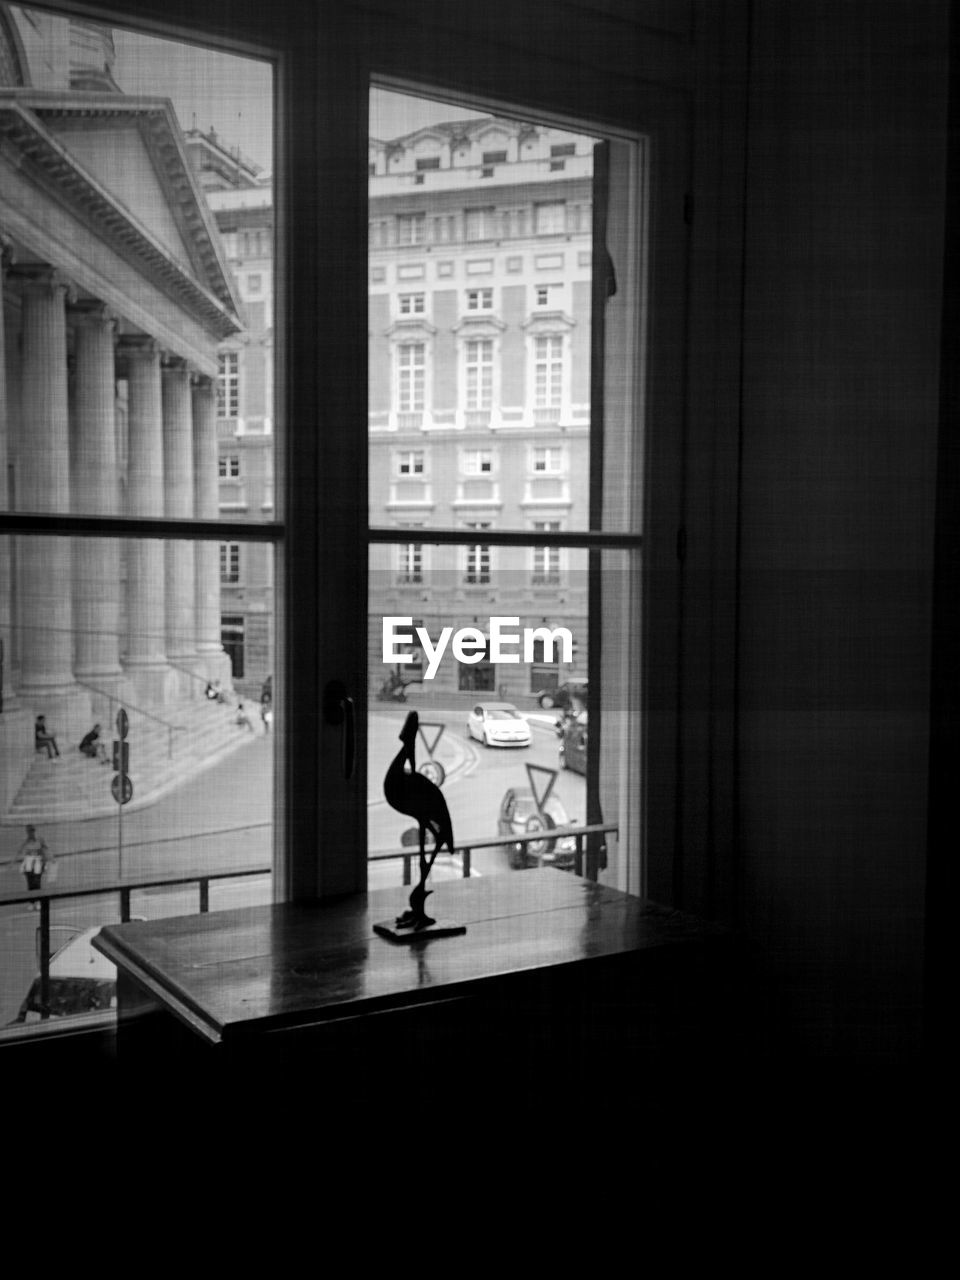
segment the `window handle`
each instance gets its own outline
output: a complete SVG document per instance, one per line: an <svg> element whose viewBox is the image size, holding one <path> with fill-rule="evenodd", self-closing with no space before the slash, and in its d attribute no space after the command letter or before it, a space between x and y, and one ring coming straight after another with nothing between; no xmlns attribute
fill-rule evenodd
<svg viewBox="0 0 960 1280"><path fill-rule="evenodd" d="M327 684L324 696L324 717L327 724L341 727L341 766L344 780L350 780L353 775L355 760L355 718L354 701L348 695L342 682L335 680Z"/></svg>

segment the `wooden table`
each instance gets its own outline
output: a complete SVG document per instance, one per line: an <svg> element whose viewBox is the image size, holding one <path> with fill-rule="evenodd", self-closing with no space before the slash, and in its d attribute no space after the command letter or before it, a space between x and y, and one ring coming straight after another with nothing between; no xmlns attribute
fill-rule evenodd
<svg viewBox="0 0 960 1280"><path fill-rule="evenodd" d="M441 884L430 901L434 914L467 925L466 934L398 945L375 934L373 925L405 909L408 890L381 890L333 904L283 904L105 927L92 944L118 966L118 1056L124 1065L156 1068L157 1060L216 1064L216 1070L280 1067L330 1073L353 1090L370 1088L388 1072L406 1087L425 1078L502 1080L554 1072L560 1054L566 1074L594 1068L599 1054L661 1053L714 1034L718 977L731 940L723 930L568 873L544 868Z"/></svg>

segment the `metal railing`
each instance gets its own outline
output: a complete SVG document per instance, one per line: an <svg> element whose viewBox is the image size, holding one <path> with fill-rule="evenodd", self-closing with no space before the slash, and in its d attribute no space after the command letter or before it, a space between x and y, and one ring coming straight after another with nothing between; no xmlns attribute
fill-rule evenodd
<svg viewBox="0 0 960 1280"><path fill-rule="evenodd" d="M270 864L247 868L153 877L145 880L107 882L81 888L57 890L27 890L0 896L0 907L39 903L38 937L41 1020L50 1018L51 910L54 902L119 894L121 923L132 920L132 894L139 891L197 885L199 890L199 914L209 912L210 883L273 874ZM575 842L573 870L578 875L596 879L605 847L604 837L619 830L617 824L595 824L577 827L559 827L524 835L503 836L454 845L453 856L461 856L462 878L471 878L473 852L483 849L553 844L562 838L573 837ZM368 855L368 862L402 861L402 885L411 885L414 865L419 861L419 850L408 847ZM535 855L542 866L548 853L545 849Z"/></svg>
<svg viewBox="0 0 960 1280"><path fill-rule="evenodd" d="M168 758L173 759L173 732L185 731L187 726L174 724L153 713L131 703L124 698L119 698L111 691L100 688L86 681L75 679L76 683L109 700L110 707L109 718L112 727L114 720L114 705L125 710L142 716L163 725L168 730Z"/></svg>

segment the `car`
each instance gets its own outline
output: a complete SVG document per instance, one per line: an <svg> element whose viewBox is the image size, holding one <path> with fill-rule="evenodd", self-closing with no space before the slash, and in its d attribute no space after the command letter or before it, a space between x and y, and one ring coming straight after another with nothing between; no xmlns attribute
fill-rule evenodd
<svg viewBox="0 0 960 1280"><path fill-rule="evenodd" d="M559 747L559 762L561 769L567 769L585 775L586 771L587 741L587 712L583 711L579 715L567 717L562 721L558 721L558 732L561 739Z"/></svg>
<svg viewBox="0 0 960 1280"><path fill-rule="evenodd" d="M550 834L554 829L576 825L570 818L558 796L550 795L541 807L531 788L515 787L507 790L501 802L498 818L498 835L527 836L542 830L544 838L509 846L510 865L512 869L523 869L545 865L570 871L575 867L576 840L574 836L554 836Z"/></svg>
<svg viewBox="0 0 960 1280"><path fill-rule="evenodd" d="M530 746L531 741L530 725L514 704L505 702L480 702L475 704L468 715L467 730L469 736L483 742L485 746L520 747Z"/></svg>
<svg viewBox="0 0 960 1280"><path fill-rule="evenodd" d="M588 692L587 677L572 677L554 689L542 690L537 695L537 701L540 707L548 710L554 708L566 712L577 713L586 709Z"/></svg>
<svg viewBox="0 0 960 1280"><path fill-rule="evenodd" d="M91 946L91 939L100 932L100 925L79 931L73 928L65 928L64 932L70 935L50 959L48 1015L54 1018L116 1008L116 967ZM33 981L13 1022L19 1023L39 1021L44 1011L41 993L42 981L39 974Z"/></svg>

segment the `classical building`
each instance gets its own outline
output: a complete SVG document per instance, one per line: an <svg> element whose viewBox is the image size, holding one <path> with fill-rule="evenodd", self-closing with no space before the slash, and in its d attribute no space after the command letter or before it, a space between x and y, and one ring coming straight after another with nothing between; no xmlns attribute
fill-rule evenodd
<svg viewBox="0 0 960 1280"><path fill-rule="evenodd" d="M240 304L216 228L169 100L120 94L112 77L113 41L108 28L0 5L0 234L3 290L0 378L0 506L19 513L216 519L218 511L216 392L219 346L242 333ZM72 742L120 696L144 708L165 707L192 696L205 677L230 678L220 634L218 546L212 543L90 537L43 539L0 539L0 733L5 797L31 762L33 716L41 712Z"/></svg>
<svg viewBox="0 0 960 1280"><path fill-rule="evenodd" d="M217 413L219 512L232 520L260 521L272 518L274 509L273 384L273 195L270 177L226 145L212 128L205 133L192 128L186 135L188 152L219 229L223 248L241 301L244 329L222 343L218 355ZM273 670L273 556L269 545L252 542L225 542L220 546L221 640L230 659L234 683L242 690L255 696Z"/></svg>
<svg viewBox="0 0 960 1280"><path fill-rule="evenodd" d="M370 140L369 316L371 525L403 530L410 539L397 547L375 547L371 562L371 675L383 679L379 615L411 616L434 637L444 624L486 626L490 615L518 616L521 627L567 627L576 641L572 663L506 664L444 665L433 680L433 690L495 691L519 697L555 686L561 676L586 666L586 564L579 553L548 546L492 547L481 536L488 530L558 533L587 528L590 437L590 345L593 141L580 135L500 118L484 117L431 125L400 137ZM429 527L477 530L477 544L465 547L429 545ZM403 672L406 679L422 674L420 664Z"/></svg>

